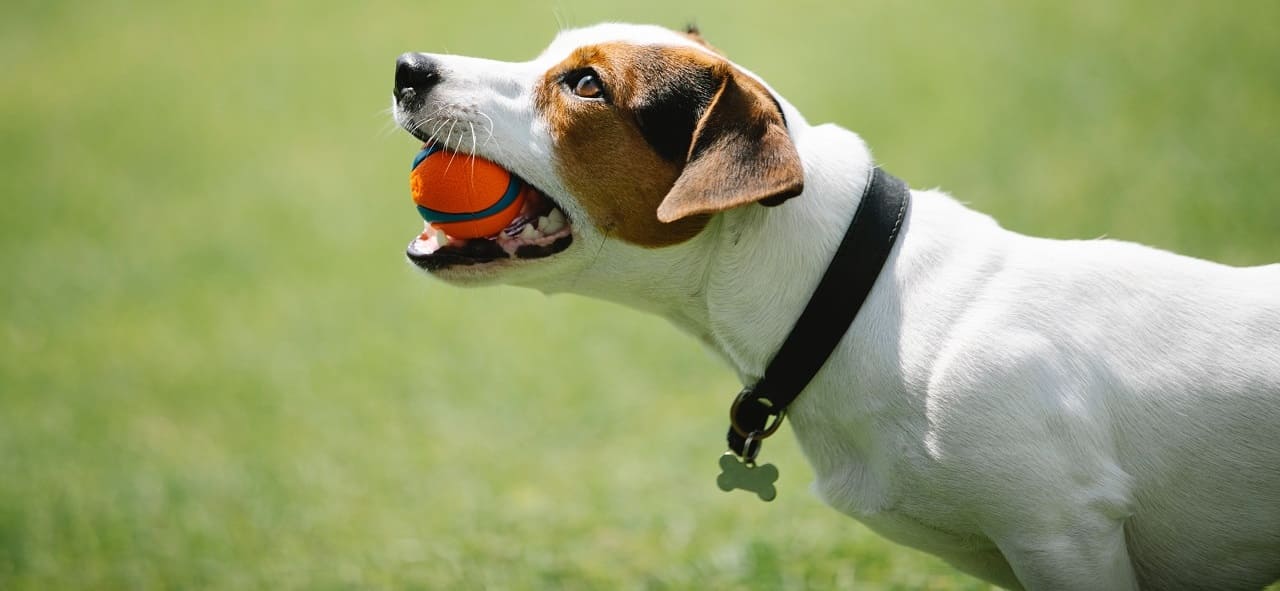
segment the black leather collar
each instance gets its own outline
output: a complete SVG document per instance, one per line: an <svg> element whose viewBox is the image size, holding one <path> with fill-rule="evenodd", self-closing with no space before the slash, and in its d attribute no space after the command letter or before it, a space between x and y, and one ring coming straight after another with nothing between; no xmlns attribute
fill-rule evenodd
<svg viewBox="0 0 1280 591"><path fill-rule="evenodd" d="M753 464L763 439L773 434L784 419L787 407L796 399L817 373L837 346L869 294L896 241L910 198L910 190L904 182L876 167L873 172L847 231L807 305L759 381L744 388L736 398L730 411L731 427L728 432L729 449L749 464Z"/></svg>

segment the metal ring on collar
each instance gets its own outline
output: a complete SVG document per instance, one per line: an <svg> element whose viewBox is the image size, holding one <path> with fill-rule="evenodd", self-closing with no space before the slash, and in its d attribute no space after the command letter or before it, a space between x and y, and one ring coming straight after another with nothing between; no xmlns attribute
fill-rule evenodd
<svg viewBox="0 0 1280 591"><path fill-rule="evenodd" d="M785 408L776 412L771 411L767 414L776 417L772 423L768 423L761 429L756 429L745 427L739 424L737 416L741 404L746 400L753 400L767 407L774 406L767 398L755 396L752 388L748 387L743 389L735 399L730 409L730 420L732 429L741 437L757 440L762 440L774 434L781 425L786 414Z"/></svg>

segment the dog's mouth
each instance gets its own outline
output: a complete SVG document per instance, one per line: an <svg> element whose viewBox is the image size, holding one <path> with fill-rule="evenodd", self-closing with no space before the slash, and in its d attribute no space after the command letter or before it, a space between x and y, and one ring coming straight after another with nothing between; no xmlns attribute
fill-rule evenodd
<svg viewBox="0 0 1280 591"><path fill-rule="evenodd" d="M538 259L549 257L567 249L573 241L572 224L568 217L546 194L531 185L527 185L527 191L521 211L506 227L492 236L477 238L461 238L449 236L446 232L427 223L424 231L409 244L406 254L410 261L424 270L433 271L461 265L473 265L515 260Z"/></svg>

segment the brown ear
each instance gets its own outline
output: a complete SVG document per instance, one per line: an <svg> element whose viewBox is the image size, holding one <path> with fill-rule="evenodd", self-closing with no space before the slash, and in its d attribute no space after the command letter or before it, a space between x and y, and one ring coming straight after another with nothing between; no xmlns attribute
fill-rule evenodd
<svg viewBox="0 0 1280 591"><path fill-rule="evenodd" d="M692 215L719 212L738 206L767 200L767 205L777 205L803 191L803 170L799 155L789 136L779 107L764 87L754 80L726 65L720 87L695 127L686 163L680 175L657 209L657 218L663 222L672 222Z"/></svg>

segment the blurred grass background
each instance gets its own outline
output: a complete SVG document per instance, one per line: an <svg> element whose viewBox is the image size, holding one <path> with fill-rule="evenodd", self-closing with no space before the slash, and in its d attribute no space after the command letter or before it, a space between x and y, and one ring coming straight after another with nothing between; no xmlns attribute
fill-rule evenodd
<svg viewBox="0 0 1280 591"><path fill-rule="evenodd" d="M463 291L421 278L402 261L402 248L421 226L408 200L405 176L417 142L391 128L387 114L394 58L404 50L445 51L513 60L534 56L560 26L616 20L699 25L710 40L771 82L814 122L835 121L862 133L886 167L918 187L940 186L1019 231L1057 237L1114 236L1240 265L1280 261L1280 4L1085 0L1070 3L970 2L530 2L46 2L15 0L0 8L0 272L0 589L270 588L275 589L986 589L931 557L887 543L808 495L809 471L789 437L769 448L782 470L780 500L769 505L713 487L725 409L737 383L726 368L663 322L603 303L505 288Z"/></svg>

